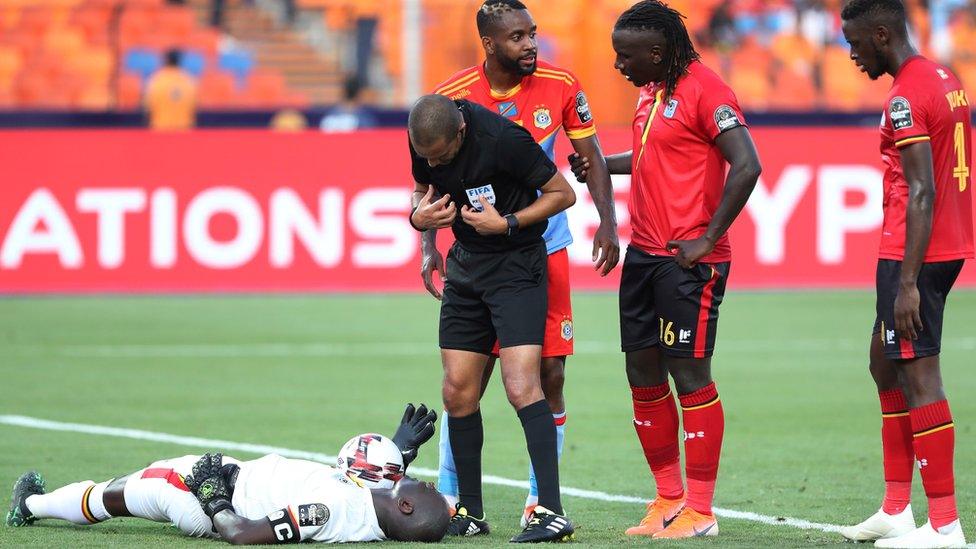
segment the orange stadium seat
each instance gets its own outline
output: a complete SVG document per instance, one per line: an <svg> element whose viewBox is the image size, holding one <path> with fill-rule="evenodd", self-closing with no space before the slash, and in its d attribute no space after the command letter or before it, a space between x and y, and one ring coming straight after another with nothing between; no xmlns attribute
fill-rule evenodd
<svg viewBox="0 0 976 549"><path fill-rule="evenodd" d="M199 106L208 108L236 106L237 102L237 95L234 78L232 75L222 72L213 71L206 72L201 76L198 85Z"/></svg>
<svg viewBox="0 0 976 549"><path fill-rule="evenodd" d="M23 65L23 59L19 50L12 48L8 48L0 47L0 90L4 89L11 90L15 79Z"/></svg>
<svg viewBox="0 0 976 549"><path fill-rule="evenodd" d="M957 74L963 85L971 104L971 106L976 99L976 61L972 62L957 64L956 70Z"/></svg>
<svg viewBox="0 0 976 549"><path fill-rule="evenodd" d="M0 9L0 32L5 32L17 28L21 19L22 11L19 7L13 6L2 6Z"/></svg>
<svg viewBox="0 0 976 549"><path fill-rule="evenodd" d="M816 104L817 96L817 91L810 74L806 72L797 72L786 70L779 70L774 78L774 82L769 99L769 105L771 109L780 110L802 110L807 109Z"/></svg>
<svg viewBox="0 0 976 549"><path fill-rule="evenodd" d="M100 45L107 45L109 40L109 26L112 15L111 10L108 8L93 6L86 6L76 9L71 20L75 26L84 33L86 40L89 44Z"/></svg>
<svg viewBox="0 0 976 549"><path fill-rule="evenodd" d="M168 8L159 12L156 16L154 22L154 31L168 36L172 46L178 45L186 41L192 33L196 24L195 15L189 8Z"/></svg>
<svg viewBox="0 0 976 549"><path fill-rule="evenodd" d="M821 65L822 97L823 104L828 108L848 111L857 109L861 103L861 96L867 81L866 77L858 71L855 65L850 59L846 48L834 45L825 49Z"/></svg>
<svg viewBox="0 0 976 549"><path fill-rule="evenodd" d="M284 78L279 73L266 70L256 70L249 77L241 98L242 103L249 107L271 107L283 104L287 96Z"/></svg>
<svg viewBox="0 0 976 549"><path fill-rule="evenodd" d="M122 109L130 109L137 108L141 105L142 82L139 76L128 73L124 73L119 76L117 86L117 106Z"/></svg>

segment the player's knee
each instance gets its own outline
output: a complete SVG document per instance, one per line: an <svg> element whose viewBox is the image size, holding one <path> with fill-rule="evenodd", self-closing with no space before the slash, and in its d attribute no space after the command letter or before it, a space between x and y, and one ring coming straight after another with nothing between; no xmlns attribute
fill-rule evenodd
<svg viewBox="0 0 976 549"><path fill-rule="evenodd" d="M474 384L473 388L468 384L461 384L451 383L445 378L442 390L442 398L444 407L450 416L457 417L467 416L478 410L478 386Z"/></svg>
<svg viewBox="0 0 976 549"><path fill-rule="evenodd" d="M507 379L505 382L505 388L508 399L511 405L517 410L544 399L545 397L538 380L534 381L525 379Z"/></svg>
<svg viewBox="0 0 976 549"><path fill-rule="evenodd" d="M689 394L706 386L712 382L710 375L707 371L691 369L675 369L672 373L676 389L679 395Z"/></svg>

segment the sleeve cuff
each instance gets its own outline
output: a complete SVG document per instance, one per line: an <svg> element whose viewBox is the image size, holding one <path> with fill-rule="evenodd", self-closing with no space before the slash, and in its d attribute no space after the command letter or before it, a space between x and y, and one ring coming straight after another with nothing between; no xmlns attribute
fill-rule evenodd
<svg viewBox="0 0 976 549"><path fill-rule="evenodd" d="M591 126L586 128L570 130L566 132L568 139L582 139L587 138L596 134L596 130L595 126Z"/></svg>
<svg viewBox="0 0 976 549"><path fill-rule="evenodd" d="M920 135L918 136L913 136L900 139L895 141L895 147L899 148L915 143L925 141L930 141L930 136L926 135Z"/></svg>

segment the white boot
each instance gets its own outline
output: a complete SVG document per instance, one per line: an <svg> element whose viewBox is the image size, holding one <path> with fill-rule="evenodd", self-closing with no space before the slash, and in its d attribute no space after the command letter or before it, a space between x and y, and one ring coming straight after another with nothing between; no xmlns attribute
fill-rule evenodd
<svg viewBox="0 0 976 549"><path fill-rule="evenodd" d="M902 512L896 515L890 515L880 510L864 521L854 526L843 527L840 532L847 539L853 541L869 541L897 537L916 529L911 507L909 504Z"/></svg>
<svg viewBox="0 0 976 549"><path fill-rule="evenodd" d="M911 549L946 548L965 548L966 543L959 519L937 530L932 527L928 521L922 526L903 535L876 541L875 547Z"/></svg>

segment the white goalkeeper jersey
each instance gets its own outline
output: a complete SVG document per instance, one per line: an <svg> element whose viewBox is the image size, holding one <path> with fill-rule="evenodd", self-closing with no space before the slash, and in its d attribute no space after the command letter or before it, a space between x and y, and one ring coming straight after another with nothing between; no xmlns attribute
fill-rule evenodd
<svg viewBox="0 0 976 549"><path fill-rule="evenodd" d="M279 543L300 542L359 542L383 540L387 538L378 524L370 490L357 484L337 469L323 464L304 460L288 459L276 454L270 454L258 459L240 463L240 471L235 485L232 504L238 514L252 520L266 517L270 520Z"/></svg>

